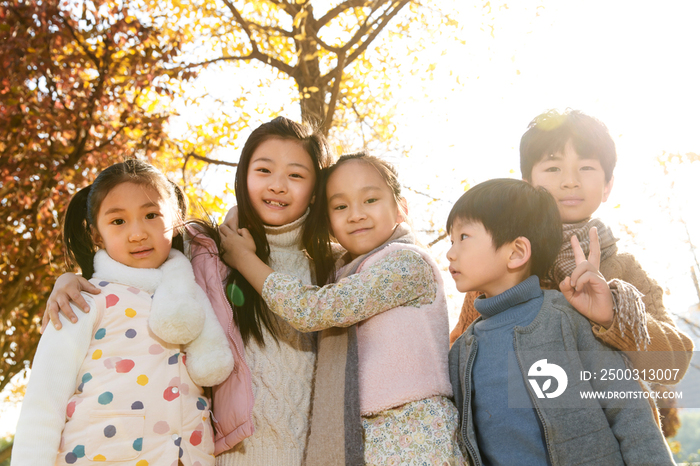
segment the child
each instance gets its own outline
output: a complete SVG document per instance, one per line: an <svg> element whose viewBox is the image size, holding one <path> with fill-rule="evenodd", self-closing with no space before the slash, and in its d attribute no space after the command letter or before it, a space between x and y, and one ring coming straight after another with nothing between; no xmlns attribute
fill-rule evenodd
<svg viewBox="0 0 700 466"><path fill-rule="evenodd" d="M321 287L306 286L293 276L275 272L256 257L253 236L245 229L235 231L222 227L222 235L231 246L230 261L261 294L271 310L304 332L356 325L356 356L353 345L355 332L343 339L336 329L326 333L331 350L347 351L347 358L335 358L341 365L332 367L328 379L324 375L333 361L332 357L323 362L323 336L320 345L315 391L322 392L315 398L307 464L355 464L363 462L362 453L366 464L462 464L463 458L456 444L457 411L449 399L451 392L447 371L448 325L445 297L438 267L424 250L416 246L411 232L405 223L405 205L395 171L389 164L367 154L355 154L342 157L327 173L327 181L316 202L327 202L327 215L314 222L319 235L329 231L347 251L346 265L339 270L337 283ZM349 434L361 420L365 445L348 445ZM353 405L355 390L359 390L359 410L357 419L348 416L346 405ZM352 358L356 357L357 373L352 372ZM333 338L340 339L341 344L333 344ZM327 428L315 430L319 424Z"/></svg>
<svg viewBox="0 0 700 466"><path fill-rule="evenodd" d="M149 164L134 159L105 168L91 185L79 191L70 202L65 219L64 236L68 257L80 266L84 276L103 291L98 297L86 295L91 311L61 333L51 328L42 336L36 354L16 433L12 456L12 465L86 464L97 461L115 464L130 460L132 464L213 465L213 434L209 419L209 404L199 384L217 383L226 379L233 368L233 359L215 315L203 291L196 285L189 261L172 244L182 245L177 225L181 222L178 210L178 194L162 174ZM182 344L190 341L186 368ZM207 333L206 342L196 335Z"/></svg>
<svg viewBox="0 0 700 466"><path fill-rule="evenodd" d="M570 110L562 114L555 111L546 112L533 119L521 140L520 153L522 178L535 186L544 187L554 196L564 225L563 240L561 250L551 270L541 277L546 287L556 289L575 267L571 239L576 236L584 252L588 253L588 232L595 226L601 239L602 251L600 271L607 281L615 279L617 284L624 286L619 280L629 283L642 293L643 306L633 305L637 300L632 291L624 298L611 314L596 318L589 317L594 335L603 342L621 351L636 352L641 349L652 353L628 353L636 368L670 368L679 369L675 378L664 382L671 384L679 382L689 366L693 342L679 330L663 305L663 289L649 277L632 255L618 252L612 232L601 220L591 218L601 203L607 200L613 185L613 171L617 158L614 143L605 126L599 121L578 111ZM459 325L453 330L452 337L456 338L476 316L471 305L475 296L467 294ZM663 361L659 360L659 351L667 351Z"/></svg>
<svg viewBox="0 0 700 466"><path fill-rule="evenodd" d="M561 223L555 201L549 193L518 180L500 179L484 182L470 189L455 204L449 215L446 228L453 243L447 255L458 291L483 291L475 303L480 315L455 342L449 354L450 377L461 416L460 443L475 464L651 464L655 465L674 464L667 446L656 425L651 409L635 380L603 380L601 367L612 371L625 368L622 356L594 338L588 322L581 314L592 310L612 312L612 296L604 279L596 270L597 236L592 232L590 264L576 248L576 270L565 282L566 299L557 291L541 291L538 276L547 273L556 257L561 243ZM625 398L584 399L579 392L611 392L638 395ZM556 378L557 390L550 390L551 379L536 379L549 373ZM579 375L585 371L598 374L587 381Z"/></svg>
<svg viewBox="0 0 700 466"><path fill-rule="evenodd" d="M239 273L229 276L229 270L221 260L215 242L200 234L190 244L192 263L197 281L207 294L226 333L236 364L236 371L223 383L213 388L216 465L255 465L298 466L302 464L309 427L310 405L316 350L316 334L303 334L270 312L264 302ZM276 270L294 275L307 285L320 275L327 275L333 261L323 260L331 254L328 242L317 241L309 218L312 213L321 170L329 165L331 160L326 140L320 133L283 117L279 117L254 129L243 147L236 176L237 216L241 226L254 232L259 257ZM60 278L46 312L53 315L82 286L79 277L69 275ZM310 267L309 257L314 258L314 268ZM232 249L224 243L224 251Z"/></svg>

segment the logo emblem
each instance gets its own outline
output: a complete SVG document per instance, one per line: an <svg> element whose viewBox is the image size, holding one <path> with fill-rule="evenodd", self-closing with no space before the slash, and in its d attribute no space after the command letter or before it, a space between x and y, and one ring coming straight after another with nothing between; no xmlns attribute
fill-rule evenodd
<svg viewBox="0 0 700 466"><path fill-rule="evenodd" d="M528 372L528 380L538 398L555 398L561 395L567 387L568 382L568 378L565 371L559 365L547 363L547 359L542 359L535 362L530 368ZM552 378L557 382L556 391L548 392L551 387ZM547 377L541 388L537 379L532 377L538 377L540 378Z"/></svg>

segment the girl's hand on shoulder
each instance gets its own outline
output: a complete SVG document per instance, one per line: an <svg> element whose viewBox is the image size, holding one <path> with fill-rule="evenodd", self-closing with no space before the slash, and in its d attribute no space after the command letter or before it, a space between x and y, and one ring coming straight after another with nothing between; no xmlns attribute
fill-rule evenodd
<svg viewBox="0 0 700 466"><path fill-rule="evenodd" d="M223 258L227 265L240 271L242 266L251 255L255 256L256 246L252 236L248 230L244 228L240 229L232 229L225 223L220 228L221 240L223 251Z"/></svg>
<svg viewBox="0 0 700 466"><path fill-rule="evenodd" d="M233 206L227 213L221 226L227 225L230 229L238 230L238 211L237 206Z"/></svg>
<svg viewBox="0 0 700 466"><path fill-rule="evenodd" d="M42 318L42 326L39 333L43 333L49 322L50 321L58 331L62 326L59 319L59 312L61 313L73 323L77 322L77 318L70 305L71 301L86 312L90 312L90 307L80 293L83 291L93 294L100 294L101 290L81 276L71 273L63 273L57 280L47 302L44 314Z"/></svg>
<svg viewBox="0 0 700 466"><path fill-rule="evenodd" d="M576 236L572 236L571 240L576 266L570 277L566 277L559 285L561 291L569 302L577 311L590 320L599 324L608 329L612 323L614 315L612 294L605 279L599 270L600 262L600 245L596 227L589 230L590 252L587 259Z"/></svg>

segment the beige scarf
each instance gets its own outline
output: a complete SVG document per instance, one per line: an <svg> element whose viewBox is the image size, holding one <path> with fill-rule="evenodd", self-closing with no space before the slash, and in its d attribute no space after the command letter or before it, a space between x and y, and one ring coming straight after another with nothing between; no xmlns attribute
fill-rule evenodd
<svg viewBox="0 0 700 466"><path fill-rule="evenodd" d="M576 266L575 259L571 242L571 238L575 235L578 239L584 254L588 257L590 250L589 232L592 227L596 227L598 231L598 235L601 248L601 262L617 253L617 247L615 243L619 240L613 236L611 229L604 224L600 219L594 219L572 224L563 224L563 243L561 249L547 278L558 288L558 284L573 272Z"/></svg>
<svg viewBox="0 0 700 466"><path fill-rule="evenodd" d="M361 421L359 398L358 356L356 324L346 328L332 328L319 332L318 348L309 435L304 464L308 466L360 466L365 464L363 431ZM389 240L374 250L355 259L339 270L338 280L356 273L361 264L370 256L388 245L395 242L416 244L409 227L402 223L395 230Z"/></svg>
<svg viewBox="0 0 700 466"><path fill-rule="evenodd" d="M617 253L616 239L610 228L599 219L592 219L577 223L563 225L563 244L553 266L544 282L544 286L549 288L558 289L559 283L572 273L576 266L571 239L575 235L578 239L584 254L588 257L590 250L589 230L593 227L597 227L601 250L600 264ZM626 282L618 279L613 279L608 282L613 295L614 309L621 335L624 336L625 330L630 329L633 333L637 348L646 348L650 341L646 321L646 313L641 293L633 286Z"/></svg>

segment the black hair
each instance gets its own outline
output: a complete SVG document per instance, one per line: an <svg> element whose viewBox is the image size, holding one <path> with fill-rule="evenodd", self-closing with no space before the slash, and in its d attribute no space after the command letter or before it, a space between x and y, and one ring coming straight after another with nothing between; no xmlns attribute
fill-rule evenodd
<svg viewBox="0 0 700 466"><path fill-rule="evenodd" d="M257 256L265 263L269 262L270 250L265 231L265 226L255 210L249 196L247 182L248 170L253 154L260 144L270 139L279 139L293 141L299 143L311 158L316 177L316 192L320 183L322 169L328 167L332 160L328 143L321 132L305 124L298 123L284 117L279 117L261 125L251 133L242 150L235 178L235 191L238 208L238 228L248 228L255 242ZM243 303L239 305L231 302L234 320L240 331L245 344L252 337L261 344L265 344L262 329L266 328L276 341L278 337L278 328L272 313L262 298L237 270L232 270L227 281L229 285L234 284L243 292ZM302 241L307 253L313 261L317 283L324 284L318 281L318 277L327 277L333 262L330 243L314 233L315 225L307 219L303 227ZM310 207L312 216L319 207L318 203L313 203Z"/></svg>
<svg viewBox="0 0 700 466"><path fill-rule="evenodd" d="M316 202L321 207L310 214L309 223L316 226L314 233L319 241L330 241L332 235L328 211L327 194L327 181L336 169L345 163L351 161L359 161L372 166L377 171L387 184L391 191L395 201L406 217L406 213L402 204L401 185L398 179L398 172L392 164L365 151L361 151L356 153L344 154L331 166L323 170L319 191ZM330 263L324 269L325 274L318 277L320 285L333 281L335 273L335 263Z"/></svg>
<svg viewBox="0 0 700 466"><path fill-rule="evenodd" d="M607 128L600 120L576 110L568 109L562 114L555 110L550 110L537 116L529 123L527 131L523 134L520 144L520 163L522 178L532 182L532 168L545 157L554 154L563 152L567 144L570 140L579 157L598 159L605 173L606 183L611 180L617 159L616 148Z"/></svg>
<svg viewBox="0 0 700 466"><path fill-rule="evenodd" d="M123 162L112 165L101 172L92 184L79 190L70 201L64 219L63 234L67 265L79 265L84 278L90 279L94 272L94 258L97 248L93 240L93 233L96 229L97 216L102 202L111 190L122 183L129 182L150 187L156 190L172 207L174 216L182 219L187 207L186 197L175 184L170 182L161 172L151 165L137 159L129 159ZM178 235L173 238L173 247L181 251L184 249L182 236L184 225L181 221L175 225Z"/></svg>
<svg viewBox="0 0 700 466"><path fill-rule="evenodd" d="M472 222L479 222L490 235L495 249L513 241L519 237L526 237L531 243L530 273L543 278L552 266L560 250L562 242L562 227L561 218L554 198L543 188L534 187L525 181L510 179L494 179L478 184L470 189L458 199L449 214L445 229L450 232L455 221Z"/></svg>

